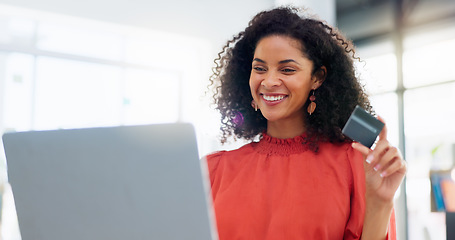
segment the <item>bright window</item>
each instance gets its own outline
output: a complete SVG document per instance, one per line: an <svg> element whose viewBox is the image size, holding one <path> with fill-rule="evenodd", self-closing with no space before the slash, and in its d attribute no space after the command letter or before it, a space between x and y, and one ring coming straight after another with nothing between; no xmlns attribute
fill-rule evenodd
<svg viewBox="0 0 455 240"><path fill-rule="evenodd" d="M364 46L359 47L358 53L362 61L355 61L356 67L360 75L359 76L367 91L371 95L393 91L397 88L397 73L396 64L397 64L392 43L388 41L381 41L383 42L378 42Z"/></svg>
<svg viewBox="0 0 455 240"><path fill-rule="evenodd" d="M197 126L199 120L206 118L200 109L201 96L204 90L202 86L207 84L211 66L210 45L208 41L191 37L148 30L17 8L2 6L0 10L0 132L121 125L165 123L180 121L191 122ZM5 156L0 154L0 184L5 184L2 205L2 218L1 235L7 240L20 240L13 199L6 177Z"/></svg>
<svg viewBox="0 0 455 240"><path fill-rule="evenodd" d="M434 43L420 47L408 50L404 55L403 65L404 71L404 85L409 88L432 84L440 82L450 81L455 79L455 69L453 66L453 56L455 56L455 38L453 39L447 40Z"/></svg>
<svg viewBox="0 0 455 240"><path fill-rule="evenodd" d="M398 88L397 73L397 63L392 43L387 41L370 43L359 47L358 52L365 63L356 63L357 68L369 94L373 106L377 113L387 120L389 139L393 145L398 146L399 142L400 131L403 131L408 169L406 183L408 234L408 239L419 240L424 240L426 235L432 239L441 240L445 239L445 218L444 213L435 211L432 207L431 192L430 171L440 170L449 171L454 167L455 137L455 128L453 128L453 119L455 119L455 108L451 107L455 101L455 70L452 59L455 54L455 29L450 27L427 29L423 31L408 33L404 41L403 66L403 82L404 88ZM403 121L404 129L399 129L399 104L403 100Z"/></svg>
<svg viewBox="0 0 455 240"><path fill-rule="evenodd" d="M3 127L6 129L27 130L31 128L32 123L33 95L33 88L34 84L33 80L34 72L34 58L32 55L19 53L10 53L0 52L0 64L5 68L3 83L3 107Z"/></svg>
<svg viewBox="0 0 455 240"><path fill-rule="evenodd" d="M120 125L121 104L122 69L112 66L46 57L39 57L37 60L35 111L34 129L41 129L70 128L80 127L95 126Z"/></svg>
<svg viewBox="0 0 455 240"><path fill-rule="evenodd" d="M385 120L388 128L388 135L390 142L396 146L399 146L398 111L398 100L396 92L397 84L397 75L396 60L392 43L388 41L383 41L359 47L358 51L362 62L356 62L356 67L359 72L360 79L370 97L371 103L375 112Z"/></svg>
<svg viewBox="0 0 455 240"><path fill-rule="evenodd" d="M124 102L123 100L125 115L124 124L131 124L160 123L169 122L175 122L179 120L180 89L179 84L180 78L179 74L171 73L139 70L135 69L128 69L126 77L126 83L124 89Z"/></svg>
<svg viewBox="0 0 455 240"><path fill-rule="evenodd" d="M61 23L49 22L40 22L38 26L36 47L40 50L77 55L88 57L98 58L118 61L122 61L124 50L124 37L120 34L111 32L106 30L102 31L94 28L88 28L83 25L70 25L67 23Z"/></svg>
<svg viewBox="0 0 455 240"><path fill-rule="evenodd" d="M439 240L446 239L445 216L443 212L437 212L434 206L433 184L430 180L430 172L439 171L449 171L454 167L455 145L455 130L453 124L455 117L455 110L452 106L455 101L455 70L452 57L455 53L455 28L446 26L407 33L404 43L405 49L403 59L403 82L406 89L404 93L404 130L406 145L406 156L408 163L408 169L406 186L408 214L408 227L409 239L418 240L432 239Z"/></svg>

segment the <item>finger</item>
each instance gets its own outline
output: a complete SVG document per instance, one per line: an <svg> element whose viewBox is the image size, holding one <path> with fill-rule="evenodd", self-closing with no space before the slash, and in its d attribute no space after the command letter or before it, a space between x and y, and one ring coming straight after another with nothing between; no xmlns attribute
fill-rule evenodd
<svg viewBox="0 0 455 240"><path fill-rule="evenodd" d="M379 140L386 140L387 138L387 126L384 119L380 116L378 115L377 117L379 121L380 121L385 124L384 125L384 126L382 130L379 135Z"/></svg>
<svg viewBox="0 0 455 240"><path fill-rule="evenodd" d="M371 164L375 167L372 168L376 171L381 172L391 164L391 160L392 161L395 159L401 159L401 156L398 149L395 147L390 146L387 150L386 150L382 156L377 159L377 162Z"/></svg>
<svg viewBox="0 0 455 240"><path fill-rule="evenodd" d="M392 162L386 167L380 171L380 176L382 177L386 177L395 173L404 168L406 164L405 163L403 159L396 157L398 158L394 158Z"/></svg>
<svg viewBox="0 0 455 240"><path fill-rule="evenodd" d="M389 141L381 140L379 141L378 141L374 149L367 157L366 161L374 166L379 163L380 160L390 147Z"/></svg>
<svg viewBox="0 0 455 240"><path fill-rule="evenodd" d="M367 147L357 142L353 142L352 145L353 148L361 153L364 157L365 159L367 156L371 151L372 150Z"/></svg>

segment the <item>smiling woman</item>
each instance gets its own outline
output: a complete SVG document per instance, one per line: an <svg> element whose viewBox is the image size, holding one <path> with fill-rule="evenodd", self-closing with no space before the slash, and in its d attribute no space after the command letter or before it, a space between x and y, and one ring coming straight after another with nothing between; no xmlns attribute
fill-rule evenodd
<svg viewBox="0 0 455 240"><path fill-rule="evenodd" d="M305 14L296 10L277 9L276 11L260 13L252 20L250 26L227 43L225 50L220 53L221 58L217 62L216 73L211 77L214 88L220 87L216 92L215 101L222 116L221 120L223 137L222 142L226 141L229 136L234 135L239 138L251 140L267 129L267 120L261 111L255 111L250 107L254 96L248 86L248 81L253 81L254 73L267 70L264 61L268 64L272 64L271 60L266 59L262 56L257 56L263 47L258 49L258 45L265 37L276 36L286 37L291 42L282 42L281 45L267 44L274 48L289 46L288 52L294 52L294 55L286 56L281 55L281 60L272 59L296 67L298 63L287 60L298 58L307 59L312 64L310 69L301 67L304 71L309 71L312 77L325 82L312 93L316 98L317 109L310 116L304 113L307 137L315 140L310 143L312 150L317 150L317 144L318 140L342 142L346 140L341 132L342 128L355 106L359 105L371 112L373 112L367 97L355 75L353 60L354 49L351 43L347 40L333 28L318 20L299 16ZM233 118L238 111L245 117L244 125L240 126L232 123ZM279 70L280 74L292 74L293 69L288 67ZM306 110L311 101L308 97L304 104ZM282 51L269 49L275 55ZM251 71L254 64L258 65L254 72ZM282 12L293 12L285 17ZM271 75L268 71L266 75Z"/></svg>
<svg viewBox="0 0 455 240"><path fill-rule="evenodd" d="M253 99L257 104L262 114L268 121L268 132L280 138L287 138L292 137L296 133L301 134L305 132L304 123L304 105L306 104L310 90L315 90L321 85L325 78L325 74L312 75L313 63L307 58L301 54L301 43L292 38L277 35L266 37L259 41L255 51L250 78L250 87Z"/></svg>
<svg viewBox="0 0 455 240"><path fill-rule="evenodd" d="M316 19L306 17L296 8L277 8L257 14L246 29L230 40L220 54L211 83L215 90L214 98L222 117L222 142L232 135L249 140L259 137L259 141L249 143L236 150L216 152L207 156L213 200L220 239L373 239L396 239L393 197L406 172L406 165L398 150L388 142L386 126L382 132L374 150L353 142L342 134L341 129L357 104L372 112L368 98L355 75L353 46L333 28Z"/></svg>

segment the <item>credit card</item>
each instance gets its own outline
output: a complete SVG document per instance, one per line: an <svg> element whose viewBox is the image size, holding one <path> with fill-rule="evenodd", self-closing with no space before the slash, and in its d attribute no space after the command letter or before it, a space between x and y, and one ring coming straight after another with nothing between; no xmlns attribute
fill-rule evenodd
<svg viewBox="0 0 455 240"><path fill-rule="evenodd" d="M384 123L383 123L367 112L362 108L360 106L356 106L350 117L342 130L343 134L353 140L356 141L369 148L373 145L384 126Z"/></svg>

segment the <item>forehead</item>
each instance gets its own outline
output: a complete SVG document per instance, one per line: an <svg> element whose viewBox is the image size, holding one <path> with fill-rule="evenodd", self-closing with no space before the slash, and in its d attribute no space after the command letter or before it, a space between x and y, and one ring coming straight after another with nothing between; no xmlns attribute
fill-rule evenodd
<svg viewBox="0 0 455 240"><path fill-rule="evenodd" d="M298 40L294 38L288 36L278 35L271 35L263 38L259 40L256 47L254 52L254 56L263 56L265 55L269 57L282 57L286 58L293 57L293 58L302 57L306 58L306 54L303 51L303 47L302 43Z"/></svg>

